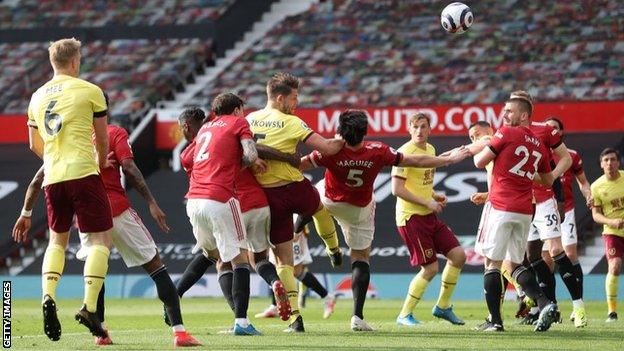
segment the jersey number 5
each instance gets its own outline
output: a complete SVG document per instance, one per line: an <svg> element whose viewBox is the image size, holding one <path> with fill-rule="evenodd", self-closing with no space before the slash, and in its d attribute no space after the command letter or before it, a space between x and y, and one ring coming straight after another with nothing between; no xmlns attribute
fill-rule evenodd
<svg viewBox="0 0 624 351"><path fill-rule="evenodd" d="M363 170L354 169L350 169L348 174L347 176L347 180L346 184L351 187L358 187L362 186L364 182L361 176L363 174Z"/></svg>
<svg viewBox="0 0 624 351"><path fill-rule="evenodd" d="M519 156L524 157L515 165L508 171L521 177L525 177L525 176L529 179L533 180L538 167L539 162L542 156L540 152L534 151L530 152L526 146L522 145L517 147L514 153ZM521 170L529 160L530 156L533 156L535 159L533 163L533 172L529 171Z"/></svg>
<svg viewBox="0 0 624 351"><path fill-rule="evenodd" d="M198 162L206 160L209 158L209 154L208 149L212 136L213 135L209 132L202 134L201 137L200 141L201 145L200 148L195 157L195 162Z"/></svg>

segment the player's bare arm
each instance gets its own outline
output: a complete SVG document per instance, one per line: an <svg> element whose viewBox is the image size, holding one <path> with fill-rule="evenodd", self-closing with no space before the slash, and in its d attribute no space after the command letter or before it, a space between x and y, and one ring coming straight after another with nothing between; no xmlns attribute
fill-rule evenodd
<svg viewBox="0 0 624 351"><path fill-rule="evenodd" d="M476 154L473 158L474 163L477 168L485 168L487 164L488 164L495 159L496 155L489 147L484 147L480 152Z"/></svg>
<svg viewBox="0 0 624 351"><path fill-rule="evenodd" d="M452 150L445 156L436 156L426 155L410 154L404 155L399 165L402 167L412 167L433 168L445 166L457 163L472 155L466 147L462 146L462 147Z"/></svg>
<svg viewBox="0 0 624 351"><path fill-rule="evenodd" d="M578 185L578 186L586 201L588 208L591 208L593 205L593 198L591 192L590 184L586 177L586 176L584 171L574 176Z"/></svg>
<svg viewBox="0 0 624 351"><path fill-rule="evenodd" d="M606 225L618 229L624 228L624 218L609 218L604 215L601 206L593 206L592 209L592 214L593 220L597 223L602 225Z"/></svg>
<svg viewBox="0 0 624 351"><path fill-rule="evenodd" d="M28 231L31 227L31 217L30 215L35 202L41 189L44 178L44 168L42 165L31 181L27 189L24 201L22 213L15 223L12 233L13 240L19 243L26 240Z"/></svg>
<svg viewBox="0 0 624 351"><path fill-rule="evenodd" d="M131 185L136 188L140 195L147 201L149 209L151 215L157 223L160 229L167 233L168 233L170 229L166 222L166 216L162 210L161 210L151 192L141 172L136 165L133 159L127 159L122 161L121 166L126 178Z"/></svg>
<svg viewBox="0 0 624 351"><path fill-rule="evenodd" d="M251 139L246 138L241 140L241 144L243 151L243 155L242 159L243 167L248 167L255 163L258 158L258 152L256 148L256 143Z"/></svg>
<svg viewBox="0 0 624 351"><path fill-rule="evenodd" d="M333 155L339 152L345 144L344 140L335 138L331 139L327 139L316 133L312 133L305 141L306 145L326 155Z"/></svg>
<svg viewBox="0 0 624 351"><path fill-rule="evenodd" d="M44 144L43 140L36 127L30 125L28 126L29 136L29 146L31 151L36 154L39 158L43 159L43 152Z"/></svg>
<svg viewBox="0 0 624 351"><path fill-rule="evenodd" d="M109 140L107 128L107 115L102 117L94 118L93 124L95 136L95 146L97 154L97 158L100 169L103 169L111 166L107 156L109 151Z"/></svg>
<svg viewBox="0 0 624 351"><path fill-rule="evenodd" d="M556 166L552 171L553 175L558 178L569 169L572 164L572 159L570 154L567 148L563 142L557 148L553 149L554 154L555 154L559 157L559 161Z"/></svg>
<svg viewBox="0 0 624 351"><path fill-rule="evenodd" d="M552 171L547 173L536 173L534 176L533 181L540 184L550 187L556 179Z"/></svg>
<svg viewBox="0 0 624 351"><path fill-rule="evenodd" d="M440 213L442 211L443 205L439 202L432 199L424 199L415 195L407 189L405 185L406 179L404 178L394 176L391 183L392 189L392 194L406 201L424 206L428 208L432 211L436 213Z"/></svg>
<svg viewBox="0 0 624 351"><path fill-rule="evenodd" d="M272 147L260 144L256 144L256 149L258 153L258 157L267 160L267 159L285 162L296 168L298 168L301 162L301 158L295 154L290 154L282 152Z"/></svg>

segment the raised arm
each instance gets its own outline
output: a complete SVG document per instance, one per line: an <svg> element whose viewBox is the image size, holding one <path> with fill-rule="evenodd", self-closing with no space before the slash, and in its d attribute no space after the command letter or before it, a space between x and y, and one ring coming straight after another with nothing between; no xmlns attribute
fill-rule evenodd
<svg viewBox="0 0 624 351"><path fill-rule="evenodd" d="M576 180L580 190L584 197L586 201L586 204L591 208L593 204L593 200L589 181L587 179L584 171L581 171L581 173L575 175Z"/></svg>
<svg viewBox="0 0 624 351"><path fill-rule="evenodd" d="M559 157L559 161L556 166L552 171L554 177L557 178L561 177L562 174L569 169L572 164L572 159L570 154L567 148L563 142L557 148L553 149L554 154L555 154Z"/></svg>
<svg viewBox="0 0 624 351"><path fill-rule="evenodd" d="M333 155L339 152L342 148L345 142L344 140L335 138L333 139L327 139L316 133L312 133L305 141L304 143L311 148L320 152L326 155Z"/></svg>
<svg viewBox="0 0 624 351"><path fill-rule="evenodd" d="M122 169L128 181L148 203L149 210L151 215L157 223L160 229L168 233L170 229L166 222L166 216L162 210L161 210L152 194L141 172L136 165L133 159L129 158L122 161L121 164Z"/></svg>
<svg viewBox="0 0 624 351"><path fill-rule="evenodd" d="M463 146L453 150L446 156L418 155L412 154L403 155L403 157L398 166L407 167L436 168L460 162L467 157L471 156L470 151Z"/></svg>
<svg viewBox="0 0 624 351"><path fill-rule="evenodd" d="M495 159L496 155L489 147L484 147L480 152L475 155L473 159L474 163L477 168L485 168L485 166Z"/></svg>
<svg viewBox="0 0 624 351"><path fill-rule="evenodd" d="M17 242L24 242L27 237L28 231L31 227L31 216L34 203L38 197L44 177L44 168L42 165L31 181L27 189L25 197L22 211L14 226L12 233L13 239Z"/></svg>

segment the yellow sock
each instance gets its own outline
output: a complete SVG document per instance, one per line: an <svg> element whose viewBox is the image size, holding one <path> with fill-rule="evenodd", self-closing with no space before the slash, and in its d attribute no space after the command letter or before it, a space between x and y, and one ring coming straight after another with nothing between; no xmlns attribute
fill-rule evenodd
<svg viewBox="0 0 624 351"><path fill-rule="evenodd" d="M108 270L108 260L110 252L107 247L99 245L93 245L90 250L84 266L84 274L85 290L84 303L89 312L95 312L97 303L98 296Z"/></svg>
<svg viewBox="0 0 624 351"><path fill-rule="evenodd" d="M291 306L291 323L299 314L298 297L297 284L294 275L294 270L293 266L285 265L281 265L276 267L277 272L287 292L289 301Z"/></svg>
<svg viewBox="0 0 624 351"><path fill-rule="evenodd" d="M332 249L336 249L339 245L336 230L333 219L325 207L323 207L320 211L316 212L313 216L314 223L318 233L321 238L324 242L327 248Z"/></svg>
<svg viewBox="0 0 624 351"><path fill-rule="evenodd" d="M53 299L56 299L56 289L62 275L64 269L65 257L65 250L62 245L54 244L49 244L44 255L42 267L42 286L43 296L48 295Z"/></svg>
<svg viewBox="0 0 624 351"><path fill-rule="evenodd" d="M429 283L429 281L425 279L418 273L412 280L409 286L408 293L405 300L401 311L398 317L405 317L412 312L414 308L418 303L423 295L425 290Z"/></svg>
<svg viewBox="0 0 624 351"><path fill-rule="evenodd" d="M608 313L616 312L618 290L619 276L613 275L609 272L606 277L605 285L606 293L608 308Z"/></svg>
<svg viewBox="0 0 624 351"><path fill-rule="evenodd" d="M298 291L299 295L304 295L306 292L307 287L306 286L303 282L299 281L298 284Z"/></svg>
<svg viewBox="0 0 624 351"><path fill-rule="evenodd" d="M453 292L457 283L458 279L461 269L453 266L447 263L443 271L441 278L441 287L439 295L437 302L437 306L444 309L450 307L450 300Z"/></svg>
<svg viewBox="0 0 624 351"><path fill-rule="evenodd" d="M513 285L516 291L517 292L523 291L521 287L515 279L514 279L509 271L505 269L502 269L502 276ZM505 286L503 290L507 289L506 288ZM503 293L504 295L504 290Z"/></svg>

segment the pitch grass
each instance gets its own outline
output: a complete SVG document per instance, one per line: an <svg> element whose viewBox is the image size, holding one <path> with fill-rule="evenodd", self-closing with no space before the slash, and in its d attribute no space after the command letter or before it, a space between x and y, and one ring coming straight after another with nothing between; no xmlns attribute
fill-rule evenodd
<svg viewBox="0 0 624 351"><path fill-rule="evenodd" d="M531 326L517 326L512 315L515 310L515 303L508 302L505 314L507 331L503 333L486 333L470 330L481 322L486 314L485 302L455 302L455 311L467 322L465 326L455 326L431 317L432 301L424 301L417 307L415 316L425 323L421 326L414 328L395 326L395 319L402 302L398 300L368 300L365 318L377 331L368 333L353 333L349 327L351 300L343 299L338 301L335 313L327 320L322 320L322 302L318 299L309 299L307 307L303 311L306 333L294 335L282 333L287 324L277 319L251 319L252 323L265 335L256 337L241 337L216 333L231 326L233 319L222 298L183 298L183 312L185 323L189 331L205 345L200 349L219 350L405 350L421 349L436 350L463 350L467 349L496 350L624 350L624 321L610 324L604 324L606 304L602 302L588 302L589 327L577 329L567 320L572 306L568 302L561 305L564 323L555 325L546 333L534 333ZM135 350L172 349L172 336L170 330L163 324L161 303L154 299L110 299L107 304L107 321L114 344L105 349ZM60 341L52 342L43 334L40 301L28 300L13 300L12 325L13 349L94 349L93 339L83 326L78 325L72 316L81 303L77 300L60 300L58 304L63 333ZM267 306L267 299L252 299L249 310L251 316Z"/></svg>

